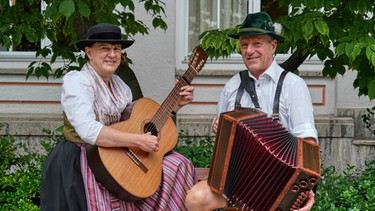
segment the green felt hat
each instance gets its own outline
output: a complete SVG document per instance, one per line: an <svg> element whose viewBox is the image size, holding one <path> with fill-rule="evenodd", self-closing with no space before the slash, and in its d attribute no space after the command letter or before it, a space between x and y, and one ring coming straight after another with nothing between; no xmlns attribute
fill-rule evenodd
<svg viewBox="0 0 375 211"><path fill-rule="evenodd" d="M259 13L248 14L246 18L242 24L240 26L239 30L237 34L229 34L230 37L237 39L239 39L239 36L245 35L257 35L266 34L270 35L279 41L284 41L285 39L286 38L276 33L275 32L275 25L272 21L272 20L268 14L264 12L257 12Z"/></svg>

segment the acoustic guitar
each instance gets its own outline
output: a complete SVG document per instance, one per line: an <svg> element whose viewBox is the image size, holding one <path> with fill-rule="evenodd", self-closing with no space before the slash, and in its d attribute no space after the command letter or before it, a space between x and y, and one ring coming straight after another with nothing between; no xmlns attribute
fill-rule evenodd
<svg viewBox="0 0 375 211"><path fill-rule="evenodd" d="M109 126L121 131L140 134L149 132L159 137L159 150L156 152L146 152L138 148L117 147L109 148L87 144L86 151L88 163L97 180L113 194L120 199L127 201L134 201L148 197L155 193L161 182L162 170L162 162L164 155L173 149L177 142L178 134L174 121L170 117L172 109L178 104L180 88L187 85L190 85L193 79L203 67L207 60L207 54L202 48L198 46L194 50L189 60L188 68L176 84L173 89L161 105L148 98L140 98L125 109L124 113L126 113L124 120Z"/></svg>

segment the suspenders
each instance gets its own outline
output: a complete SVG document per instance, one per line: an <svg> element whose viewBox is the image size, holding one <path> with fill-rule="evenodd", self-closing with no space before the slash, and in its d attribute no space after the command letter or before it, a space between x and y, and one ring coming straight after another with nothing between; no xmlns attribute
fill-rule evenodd
<svg viewBox="0 0 375 211"><path fill-rule="evenodd" d="M258 98L256 93L254 79L250 78L248 75L248 70L244 70L240 72L241 82L238 89L236 97L235 108L236 109L240 108L241 106L240 101L242 97L244 89L248 92L254 104L255 108L260 109L259 103L258 102ZM273 108L273 114L270 116L272 117L274 121L278 121L280 119L279 108L279 101L282 88L282 85L285 77L288 72L289 71L284 70L280 76L278 82L274 99Z"/></svg>

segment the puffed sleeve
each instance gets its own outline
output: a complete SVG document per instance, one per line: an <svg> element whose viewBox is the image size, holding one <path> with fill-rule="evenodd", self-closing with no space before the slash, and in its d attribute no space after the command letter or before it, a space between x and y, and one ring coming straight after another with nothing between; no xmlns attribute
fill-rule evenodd
<svg viewBox="0 0 375 211"><path fill-rule="evenodd" d="M65 75L63 79L62 92L61 100L62 108L66 115L68 120L82 140L90 144L95 144L98 136L103 126L104 125L96 120L96 116L94 110L94 91L87 78L83 76L83 74L78 71L71 71Z"/></svg>

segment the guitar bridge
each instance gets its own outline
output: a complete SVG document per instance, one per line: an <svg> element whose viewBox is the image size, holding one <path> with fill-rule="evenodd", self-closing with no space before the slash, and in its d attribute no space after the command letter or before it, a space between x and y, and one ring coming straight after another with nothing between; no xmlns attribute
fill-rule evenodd
<svg viewBox="0 0 375 211"><path fill-rule="evenodd" d="M125 152L136 165L145 173L149 172L148 171L148 169L140 160L129 148L125 147L122 148Z"/></svg>

